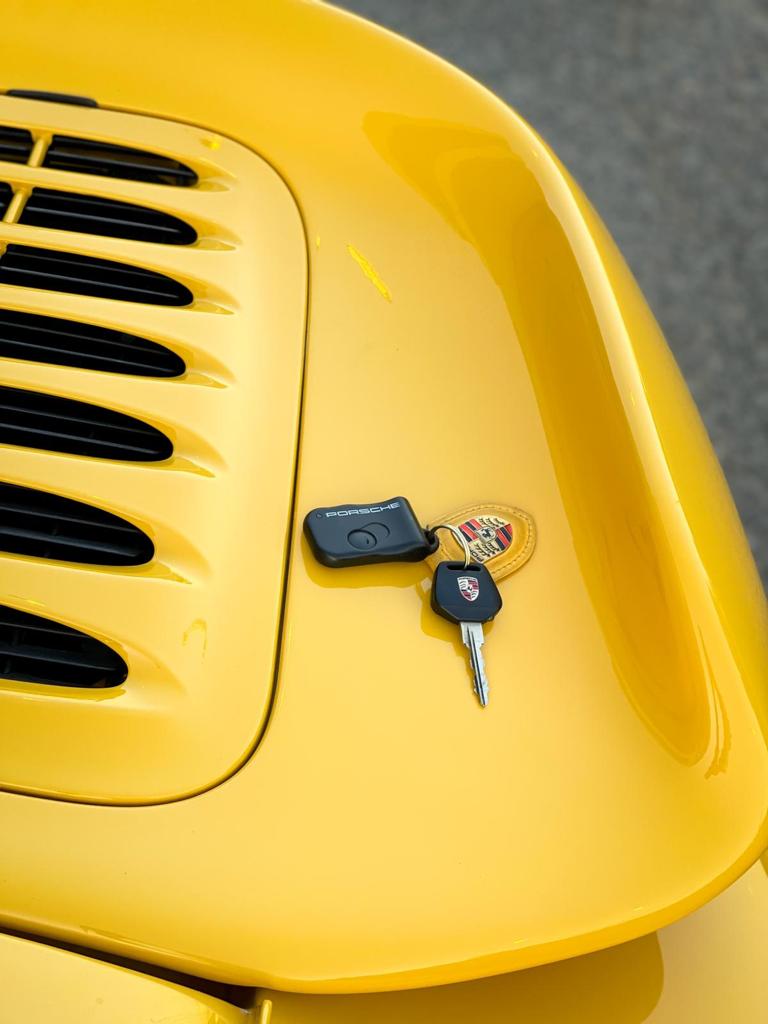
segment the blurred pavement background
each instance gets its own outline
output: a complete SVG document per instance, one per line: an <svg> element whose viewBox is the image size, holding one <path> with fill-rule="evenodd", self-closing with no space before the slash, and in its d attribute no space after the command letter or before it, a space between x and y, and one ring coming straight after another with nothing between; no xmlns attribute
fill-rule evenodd
<svg viewBox="0 0 768 1024"><path fill-rule="evenodd" d="M339 5L395 30L463 68L515 107L548 141L580 183L612 231L663 328L700 409L730 483L766 586L768 582L768 111L768 4L758 0L441 0L340 0Z"/></svg>

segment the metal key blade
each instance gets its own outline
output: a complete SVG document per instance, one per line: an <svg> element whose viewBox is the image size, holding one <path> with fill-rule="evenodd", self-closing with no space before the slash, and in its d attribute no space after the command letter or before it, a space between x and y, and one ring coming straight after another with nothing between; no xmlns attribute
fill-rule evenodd
<svg viewBox="0 0 768 1024"><path fill-rule="evenodd" d="M484 707L488 706L489 696L489 686L485 671L485 664L481 648L484 643L484 636L482 624L474 622L461 622L462 641L469 651L471 668L473 675L473 687L480 703Z"/></svg>

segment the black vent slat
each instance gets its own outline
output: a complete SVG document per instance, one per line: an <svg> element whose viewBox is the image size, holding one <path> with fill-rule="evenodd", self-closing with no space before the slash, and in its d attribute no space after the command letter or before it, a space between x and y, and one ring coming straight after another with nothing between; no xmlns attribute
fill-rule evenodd
<svg viewBox="0 0 768 1024"><path fill-rule="evenodd" d="M33 147L33 139L31 133L25 129L6 126L0 126L0 161L27 163Z"/></svg>
<svg viewBox="0 0 768 1024"><path fill-rule="evenodd" d="M36 644L42 642L47 643L46 637L56 637L67 638L71 635L69 628L60 623L45 618L41 618L28 627L30 637L34 636ZM15 613L6 606L0 604L0 630L13 624Z"/></svg>
<svg viewBox="0 0 768 1024"><path fill-rule="evenodd" d="M197 235L194 229L182 220L165 212L122 201L35 187L27 200L20 222L27 225L172 245L187 245L196 241Z"/></svg>
<svg viewBox="0 0 768 1024"><path fill-rule="evenodd" d="M38 288L148 304L180 306L189 305L193 300L192 293L184 285L160 273L108 260L71 254L56 250L41 249L11 244L0 258L0 284Z"/></svg>
<svg viewBox="0 0 768 1024"><path fill-rule="evenodd" d="M27 516L34 515L35 519L75 527L93 528L93 516L87 513L91 506L69 499L60 499L54 495L55 502L30 506L24 493L27 489L21 486L0 483L0 523L4 524L9 517L17 514ZM133 533L136 529L122 519L110 516L114 521L105 520L100 529L114 533ZM73 508L65 510L59 503L65 501L73 501ZM32 494L43 494L48 497L47 493L32 491ZM10 488L22 494L8 492ZM81 514L79 508L84 510Z"/></svg>
<svg viewBox="0 0 768 1024"><path fill-rule="evenodd" d="M136 526L109 512L69 498L13 484L0 483L0 551L37 557L103 565L139 565L150 561L154 554L154 547L149 537Z"/></svg>
<svg viewBox="0 0 768 1024"><path fill-rule="evenodd" d="M31 100L92 108L98 107L97 101L93 98L79 95L56 92L18 88L14 88L6 90L6 95Z"/></svg>
<svg viewBox="0 0 768 1024"><path fill-rule="evenodd" d="M49 429L33 427L15 422L0 412L0 443L81 454L87 456L110 458L124 458L125 445L114 441L103 441L85 438L75 433L65 433ZM151 449L133 445L131 458L143 461L152 461Z"/></svg>
<svg viewBox="0 0 768 1024"><path fill-rule="evenodd" d="M177 160L157 154L129 147L80 138L54 135L49 146L44 162L45 167L87 174L135 180L158 184L188 187L196 184L198 180L196 173L190 168Z"/></svg>
<svg viewBox="0 0 768 1024"><path fill-rule="evenodd" d="M176 377L185 371L184 361L175 353L159 344L124 332L47 316L0 309L0 357L22 359L119 373L158 377Z"/></svg>
<svg viewBox="0 0 768 1024"><path fill-rule="evenodd" d="M2 393L5 389L0 389L0 418L25 428L38 429L43 432L74 431L73 436L81 436L94 437L103 423L103 410L96 406L91 406L94 412L90 415L79 416L65 408L55 407L49 410L41 406L32 408L27 405L29 392L19 391L15 400ZM154 429L138 421L134 421L129 418L125 425L113 423L112 437L118 442L122 441L138 443L143 440L150 441L154 438ZM89 405L84 405L84 409L89 409ZM81 404L76 402L75 408Z"/></svg>
<svg viewBox="0 0 768 1024"><path fill-rule="evenodd" d="M100 688L120 685L127 677L127 665L117 652L92 636L42 617L4 606L0 606L0 677L16 681L50 685L86 688Z"/></svg>
<svg viewBox="0 0 768 1024"><path fill-rule="evenodd" d="M5 182L0 182L0 219L4 215L13 195L13 191L10 185Z"/></svg>
<svg viewBox="0 0 768 1024"><path fill-rule="evenodd" d="M105 653L100 651L94 655L73 653L60 651L51 651L47 649L29 645L25 647L23 656L26 660L34 662L52 662L65 665L72 668L96 670L102 672L107 671L111 666L111 658ZM4 655L15 654L16 650L11 645L0 640L0 660Z"/></svg>
<svg viewBox="0 0 768 1024"><path fill-rule="evenodd" d="M8 444L88 456L133 461L161 461L171 456L173 447L169 438L155 428L130 416L87 403L36 392L0 386L0 444Z"/></svg>
<svg viewBox="0 0 768 1024"><path fill-rule="evenodd" d="M81 547L65 537L56 537L43 530L35 530L26 526L13 527L0 524L0 549L12 552L50 559L108 565L136 564L134 555L128 562L123 561L125 554L123 547L118 544L110 544L96 540L90 540L85 551L90 556L87 560L79 557ZM144 558L142 563L148 559Z"/></svg>
<svg viewBox="0 0 768 1024"><path fill-rule="evenodd" d="M34 403L30 404L30 396L35 396L39 393L0 387L0 414L14 422L21 422L22 417L28 417L30 421L44 430L53 430L62 429L67 426L90 436L104 423L105 410L98 406L85 403L55 400L48 405ZM152 438L155 433L154 428L130 417L122 418L113 424L113 429L119 437L134 440L141 437ZM42 396L49 399L53 396Z"/></svg>

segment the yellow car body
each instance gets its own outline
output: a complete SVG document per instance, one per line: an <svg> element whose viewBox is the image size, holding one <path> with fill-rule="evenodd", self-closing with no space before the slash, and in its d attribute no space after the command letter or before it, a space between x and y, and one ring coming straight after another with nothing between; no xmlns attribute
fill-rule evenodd
<svg viewBox="0 0 768 1024"><path fill-rule="evenodd" d="M184 285L192 301L173 308L12 285L0 279L0 307L125 330L162 343L184 357L185 374L162 381L20 359L0 359L2 385L111 408L153 425L173 441L173 456L153 465L0 445L0 480L89 503L139 526L154 542L154 558L142 567L93 566L4 554L0 604L61 622L111 645L129 666L126 682L104 691L0 681L0 1021L179 1020L341 1024L363 1021L750 1022L762 1019L768 990L760 963L768 928L766 690L768 643L764 595L721 471L667 345L612 240L568 173L529 125L477 84L420 49L335 8L299 0L182 5L175 1L13 0L5 7L0 124L31 133L27 163L0 163L14 197L3 217L0 245L55 250L150 269ZM505 610L486 632L492 703L485 711L472 703L458 631L431 612L426 564L329 569L316 564L300 532L303 515L314 506L380 499L408 494L423 522L482 500L516 505L533 516L538 540L532 559L500 584ZM165 211L195 227L194 245L168 246L24 224L23 208L34 188L65 190ZM44 154L59 135L131 146L179 159L198 175L195 187L179 188L47 168ZM95 98L98 108L12 95L19 88ZM239 986L236 1006L217 985Z"/></svg>

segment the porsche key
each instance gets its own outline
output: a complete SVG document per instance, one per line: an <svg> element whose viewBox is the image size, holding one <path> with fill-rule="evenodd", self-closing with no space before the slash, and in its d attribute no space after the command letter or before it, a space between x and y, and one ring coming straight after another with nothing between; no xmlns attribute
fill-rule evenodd
<svg viewBox="0 0 768 1024"><path fill-rule="evenodd" d="M502 608L502 600L497 587L487 568L481 565L459 561L443 561L437 567L432 586L431 601L434 611L449 621L460 626L463 644L468 648L474 683L474 690L483 708L488 704L489 695L482 648L484 643L483 624L493 619Z"/></svg>
<svg viewBox="0 0 768 1024"><path fill-rule="evenodd" d="M415 562L425 559L438 548L437 538L422 528L408 500L401 496L366 504L348 504L317 508L308 513L304 521L304 531L316 560L332 568L400 561Z"/></svg>

